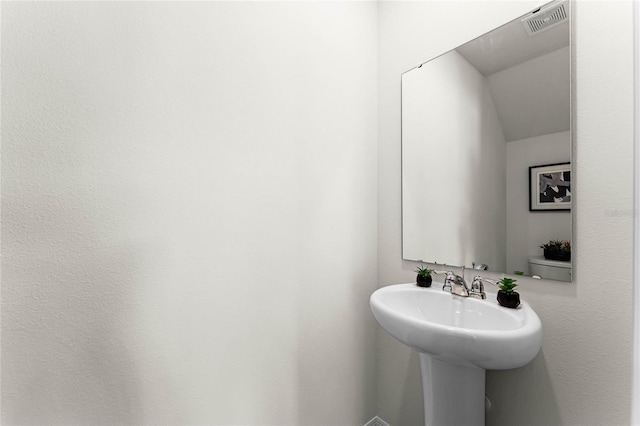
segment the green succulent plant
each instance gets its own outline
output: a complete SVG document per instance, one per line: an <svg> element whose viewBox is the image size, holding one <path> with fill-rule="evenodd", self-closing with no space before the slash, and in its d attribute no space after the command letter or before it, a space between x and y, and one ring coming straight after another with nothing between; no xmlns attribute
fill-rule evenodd
<svg viewBox="0 0 640 426"><path fill-rule="evenodd" d="M540 248L551 251L560 252L571 252L571 245L570 241L560 240L550 240L549 242L540 246Z"/></svg>
<svg viewBox="0 0 640 426"><path fill-rule="evenodd" d="M434 270L424 267L419 267L414 271L417 272L419 276L426 277L430 277L432 271Z"/></svg>
<svg viewBox="0 0 640 426"><path fill-rule="evenodd" d="M517 280L509 278L502 278L498 283L499 288L507 293L511 293L514 292L514 288L518 286L516 283Z"/></svg>

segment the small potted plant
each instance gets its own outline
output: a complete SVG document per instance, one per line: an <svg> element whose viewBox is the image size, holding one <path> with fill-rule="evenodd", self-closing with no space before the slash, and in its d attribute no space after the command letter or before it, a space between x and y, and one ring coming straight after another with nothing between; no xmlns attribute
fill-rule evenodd
<svg viewBox="0 0 640 426"><path fill-rule="evenodd" d="M416 269L417 275L416 282L418 286L423 287L430 287L432 283L431 271L432 273L433 271L434 270L424 267L419 267Z"/></svg>
<svg viewBox="0 0 640 426"><path fill-rule="evenodd" d="M512 308L517 308L520 304L520 298L519 293L515 292L514 289L518 284L516 284L516 280L509 278L503 278L497 283L500 289L497 295L497 299L500 305L505 307Z"/></svg>
<svg viewBox="0 0 640 426"><path fill-rule="evenodd" d="M571 259L571 244L569 241L559 240L550 240L549 242L540 246L544 251L544 257L549 260L570 261Z"/></svg>

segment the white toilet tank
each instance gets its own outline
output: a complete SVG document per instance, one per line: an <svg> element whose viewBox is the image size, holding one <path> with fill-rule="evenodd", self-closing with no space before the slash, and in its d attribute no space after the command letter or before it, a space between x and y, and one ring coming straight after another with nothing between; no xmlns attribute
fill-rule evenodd
<svg viewBox="0 0 640 426"><path fill-rule="evenodd" d="M533 256L528 258L529 268L529 275L532 276L536 275L544 279L548 279L571 282L571 261L564 261L548 260L541 256Z"/></svg>

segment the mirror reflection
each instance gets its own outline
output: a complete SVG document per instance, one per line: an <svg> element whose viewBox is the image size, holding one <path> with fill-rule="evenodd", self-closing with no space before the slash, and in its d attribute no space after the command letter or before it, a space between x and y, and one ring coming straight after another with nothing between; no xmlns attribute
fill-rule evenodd
<svg viewBox="0 0 640 426"><path fill-rule="evenodd" d="M571 282L570 242L571 238L571 181L570 38L568 2L554 2L402 74L402 133L403 259L460 266L485 263L491 271L537 276Z"/></svg>

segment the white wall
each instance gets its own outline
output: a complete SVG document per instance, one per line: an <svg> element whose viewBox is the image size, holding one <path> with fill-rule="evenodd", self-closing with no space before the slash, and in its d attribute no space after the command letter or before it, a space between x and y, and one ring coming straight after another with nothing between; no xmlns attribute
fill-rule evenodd
<svg viewBox="0 0 640 426"><path fill-rule="evenodd" d="M328 424L361 425L375 414L374 345L375 323L368 309L368 296L376 287L376 7L374 3L212 2L32 2L2 4L2 424Z"/></svg>
<svg viewBox="0 0 640 426"><path fill-rule="evenodd" d="M486 78L460 54L452 51L402 75L402 128L403 132L402 163L404 170L402 186L403 237L403 258L458 265L470 265L474 262L489 264L493 270L505 270L506 206L506 143ZM473 194L472 197L461 197L460 194Z"/></svg>
<svg viewBox="0 0 640 426"><path fill-rule="evenodd" d="M631 293L633 134L632 49L632 17L630 1L615 2L579 2L576 6L575 42L576 78L576 146L573 158L575 184L575 281L569 284L523 278L520 292L539 314L543 322L544 336L542 351L529 366L510 371L489 371L487 377L487 392L494 405L487 418L487 425L624 425L630 422L631 362ZM401 260L400 161L400 74L427 59L457 46L544 2L419 2L385 1L379 5L379 63L378 248L378 278L380 286L414 280L415 263ZM421 424L423 418L418 357L383 331L379 331L378 350L378 414L394 426ZM615 184L602 176L614 176Z"/></svg>
<svg viewBox="0 0 640 426"><path fill-rule="evenodd" d="M569 162L571 155L570 133L566 131L524 139L507 143L506 148L506 157L507 183L506 190L508 203L507 220L507 272L524 271L528 276L528 257L533 256L540 256L544 253L539 246L552 239L566 240L571 241L571 213L566 211L544 212L530 212L528 208L529 204L529 194L526 189L529 185L529 167L539 165Z"/></svg>
<svg viewBox="0 0 640 426"><path fill-rule="evenodd" d="M55 423L362 424L376 412L395 426L419 424L423 416L417 355L379 330L377 360L379 390L376 410L372 350L375 324L368 311L368 296L375 286L375 249L377 245L379 285L413 281L415 264L401 260L400 181L400 74L428 58L452 48L544 2L380 2L377 35L375 5L364 3L64 3L3 3L2 8L2 422L6 424ZM580 2L577 14L577 145L574 160L576 182L576 282L568 284L523 279L521 292L541 316L545 333L542 352L531 365L511 372L489 372L487 390L494 403L488 425L536 424L629 424L631 348L631 262L632 93L631 86L631 6L628 2ZM378 238L376 242L375 96L378 100ZM376 36L378 40L378 93L375 85ZM601 178L615 173L616 186Z"/></svg>

